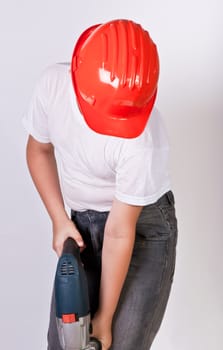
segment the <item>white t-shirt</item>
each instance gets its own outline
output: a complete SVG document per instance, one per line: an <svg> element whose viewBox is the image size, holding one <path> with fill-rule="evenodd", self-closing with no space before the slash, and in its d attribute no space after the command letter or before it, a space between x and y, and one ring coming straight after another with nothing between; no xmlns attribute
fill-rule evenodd
<svg viewBox="0 0 223 350"><path fill-rule="evenodd" d="M154 108L145 129L141 135L132 139L128 139L98 134L88 127L78 108L71 79L70 68L69 64L54 64L44 71L37 83L28 109L23 118L23 123L28 133L32 135L37 141L44 143L53 143L59 164L59 169L62 191L66 205L74 210L83 211L89 209L100 211L109 211L114 197L121 201L129 204L142 206L150 204L158 200L160 196L170 189L170 182L168 168L168 156L169 150L168 141L162 119L158 110Z"/></svg>

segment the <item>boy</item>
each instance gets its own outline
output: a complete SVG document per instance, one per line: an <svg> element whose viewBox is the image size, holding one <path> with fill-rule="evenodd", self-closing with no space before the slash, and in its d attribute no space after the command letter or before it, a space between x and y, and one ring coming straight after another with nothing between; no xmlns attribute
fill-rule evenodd
<svg viewBox="0 0 223 350"><path fill-rule="evenodd" d="M81 35L75 47L71 67L64 64L56 64L46 69L37 83L29 108L23 121L30 136L27 145L27 161L32 178L52 221L53 229L53 247L59 257L62 251L64 241L69 237L74 238L82 250L82 259L88 279L93 329L93 335L101 341L104 350L149 350L161 323L168 299L174 271L177 234L177 224L168 170L168 143L160 114L154 106L156 96L159 71L159 62L156 47L149 35L140 25L128 20L114 20L107 23L91 27ZM53 294L48 341L48 350L61 350L55 322L55 302ZM71 210L71 217L66 213L64 202Z"/></svg>

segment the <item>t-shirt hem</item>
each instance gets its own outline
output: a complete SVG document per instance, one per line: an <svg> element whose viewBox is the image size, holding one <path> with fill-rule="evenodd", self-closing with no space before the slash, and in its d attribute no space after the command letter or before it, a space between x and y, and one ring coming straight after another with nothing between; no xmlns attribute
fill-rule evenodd
<svg viewBox="0 0 223 350"><path fill-rule="evenodd" d="M127 204L139 206L143 206L155 203L159 198L167 192L171 190L171 188L170 184L161 189L161 190L151 195L144 197L139 197L131 196L118 192L115 193L115 198Z"/></svg>

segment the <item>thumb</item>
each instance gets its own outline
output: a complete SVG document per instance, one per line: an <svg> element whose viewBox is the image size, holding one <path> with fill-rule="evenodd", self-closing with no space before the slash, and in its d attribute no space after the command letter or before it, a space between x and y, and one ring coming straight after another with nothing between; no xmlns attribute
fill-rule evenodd
<svg viewBox="0 0 223 350"><path fill-rule="evenodd" d="M75 229L72 233L71 232L69 236L74 239L79 247L82 248L84 247L84 242L82 237L78 230L75 227Z"/></svg>

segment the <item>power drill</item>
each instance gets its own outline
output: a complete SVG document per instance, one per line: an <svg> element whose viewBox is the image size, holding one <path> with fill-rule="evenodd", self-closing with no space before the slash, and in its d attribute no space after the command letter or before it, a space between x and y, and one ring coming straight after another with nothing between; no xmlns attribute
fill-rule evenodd
<svg viewBox="0 0 223 350"><path fill-rule="evenodd" d="M90 337L91 320L90 319L90 310L87 280L83 265L81 261L79 248L76 242L71 238L69 238L65 241L62 254L58 261L55 278L55 289L56 311L56 320L60 344L63 350L102 350L101 343L95 338Z"/></svg>

